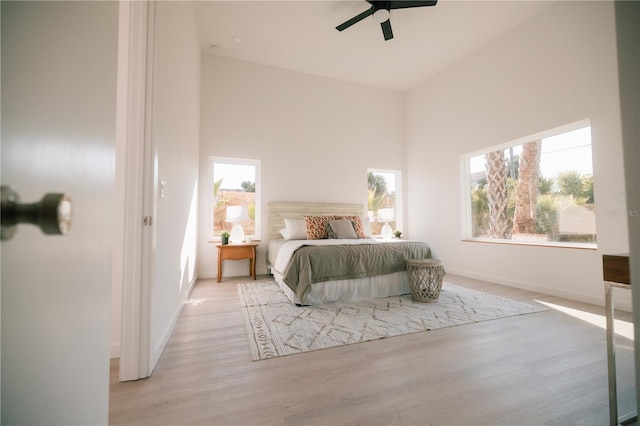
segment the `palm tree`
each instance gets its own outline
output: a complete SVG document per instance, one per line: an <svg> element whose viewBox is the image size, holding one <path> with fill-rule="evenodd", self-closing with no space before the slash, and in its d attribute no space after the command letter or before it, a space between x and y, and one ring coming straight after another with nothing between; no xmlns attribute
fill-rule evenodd
<svg viewBox="0 0 640 426"><path fill-rule="evenodd" d="M213 193L215 202L214 218L214 230L220 230L224 229L224 216L226 205L228 201L225 197L224 191L220 190L224 177L214 181L213 189Z"/></svg>
<svg viewBox="0 0 640 426"><path fill-rule="evenodd" d="M489 206L489 236L495 238L507 238L510 227L508 213L507 169L505 156L503 150L498 150L485 155L487 175L487 199Z"/></svg>
<svg viewBox="0 0 640 426"><path fill-rule="evenodd" d="M387 183L384 177L380 175L368 172L367 176L368 184L368 210L376 212L383 204L388 195L387 190Z"/></svg>
<svg viewBox="0 0 640 426"><path fill-rule="evenodd" d="M224 177L214 181L213 191L214 201L215 199L217 203L219 201L218 196Z"/></svg>
<svg viewBox="0 0 640 426"><path fill-rule="evenodd" d="M519 160L518 173L518 181L516 197L516 203L513 223L512 234L519 234L526 233L531 234L536 233L536 225L537 205L539 178L541 141L537 140L523 145L523 149Z"/></svg>
<svg viewBox="0 0 640 426"><path fill-rule="evenodd" d="M241 183L241 187L244 192L255 192L255 182L248 181L244 181Z"/></svg>
<svg viewBox="0 0 640 426"><path fill-rule="evenodd" d="M374 191L374 197L377 197L381 196L386 195L387 191L387 184L384 176L370 172L369 171L367 175L368 183L368 189Z"/></svg>
<svg viewBox="0 0 640 426"><path fill-rule="evenodd" d="M375 190L369 188L368 193L368 210L374 212L378 210L382 205L386 197L386 193L385 193L380 196L376 196Z"/></svg>

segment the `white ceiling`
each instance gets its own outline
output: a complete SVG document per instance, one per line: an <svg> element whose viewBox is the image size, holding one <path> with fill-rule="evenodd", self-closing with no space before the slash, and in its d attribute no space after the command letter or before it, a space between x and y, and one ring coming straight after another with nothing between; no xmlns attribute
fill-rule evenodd
<svg viewBox="0 0 640 426"><path fill-rule="evenodd" d="M315 1L227 1L209 0L195 2L201 48L203 52L328 77L394 90L407 91L507 31L523 22L554 2L540 0L528 1L441 0L433 7L391 10L391 19L394 35L393 40L385 41L379 24L368 17L342 32L338 32L334 27L371 7L364 0L350 1L319 0Z"/></svg>

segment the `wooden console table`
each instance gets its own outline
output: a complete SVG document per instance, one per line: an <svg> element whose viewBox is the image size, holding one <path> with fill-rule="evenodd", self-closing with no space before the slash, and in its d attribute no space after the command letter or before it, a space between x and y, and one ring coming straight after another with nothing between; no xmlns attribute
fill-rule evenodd
<svg viewBox="0 0 640 426"><path fill-rule="evenodd" d="M256 280L255 264L256 262L256 251L257 243L244 243L242 244L225 244L227 245L220 244L215 246L218 248L218 263L217 282L221 282L222 274L222 260L233 260L250 259L250 275Z"/></svg>
<svg viewBox="0 0 640 426"><path fill-rule="evenodd" d="M609 392L610 426L624 425L632 422L637 419L637 409L631 412L622 416L618 417L615 351L614 308L612 293L613 288L620 288L631 290L631 285L629 265L629 257L626 253L622 255L603 255L603 274L605 289L607 348L608 374Z"/></svg>

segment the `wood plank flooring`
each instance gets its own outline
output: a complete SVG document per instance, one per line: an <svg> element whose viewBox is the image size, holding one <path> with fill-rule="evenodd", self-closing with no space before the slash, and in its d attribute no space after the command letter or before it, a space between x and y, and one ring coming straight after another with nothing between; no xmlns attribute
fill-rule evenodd
<svg viewBox="0 0 640 426"><path fill-rule="evenodd" d="M236 286L238 282L248 282L246 277L218 283L210 279L199 281L151 378L118 384L118 361L113 359L110 398L110 425L337 425L344 424L375 425L608 425L608 401L605 330L556 310L442 329L260 361L251 362ZM447 274L447 282L522 301L538 300L602 315L604 308ZM632 341L617 337L618 382L620 393L620 415L635 408ZM630 313L618 312L619 319L631 321Z"/></svg>

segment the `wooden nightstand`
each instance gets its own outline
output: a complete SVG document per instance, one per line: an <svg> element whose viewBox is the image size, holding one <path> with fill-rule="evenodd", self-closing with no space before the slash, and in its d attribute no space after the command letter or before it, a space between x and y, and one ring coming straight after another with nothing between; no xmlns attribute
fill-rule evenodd
<svg viewBox="0 0 640 426"><path fill-rule="evenodd" d="M221 282L222 274L222 260L233 260L250 259L250 275L256 280L255 264L256 262L256 251L257 243L244 243L242 244L230 244L224 245L220 244L215 246L218 248L218 263L217 282Z"/></svg>

